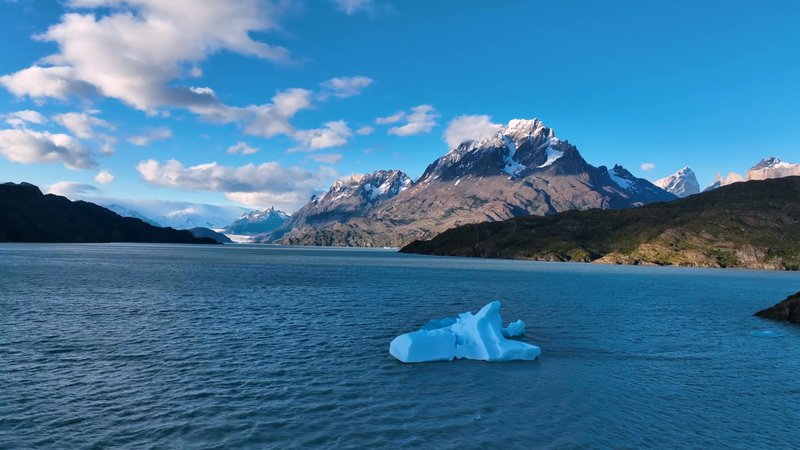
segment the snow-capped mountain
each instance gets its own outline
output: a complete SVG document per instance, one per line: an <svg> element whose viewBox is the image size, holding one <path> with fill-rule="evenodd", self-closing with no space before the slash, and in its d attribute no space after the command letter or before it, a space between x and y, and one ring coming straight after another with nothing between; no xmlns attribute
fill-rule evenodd
<svg viewBox="0 0 800 450"><path fill-rule="evenodd" d="M380 171L373 174L339 180L323 196L315 197L292 217L285 227L267 238L284 243L297 244L371 246L400 246L417 239L432 237L440 232L461 224L500 220L523 215L546 215L568 210L597 208L620 209L675 198L646 181L637 179L624 169L613 170L616 182L607 169L594 167L583 159L575 146L559 138L539 120L512 120L495 134L483 139L463 142L429 165L420 178L414 183L400 171ZM386 177L391 174L395 180L387 185Z"/></svg>
<svg viewBox="0 0 800 450"><path fill-rule="evenodd" d="M657 186L646 179L636 177L626 169L620 165L615 165L610 171L603 166L599 167L606 170L609 176L618 186L634 195L645 203L676 200L677 196Z"/></svg>
<svg viewBox="0 0 800 450"><path fill-rule="evenodd" d="M696 194L700 192L700 187L695 174L687 165L674 174L655 181L654 184L659 187L681 198Z"/></svg>
<svg viewBox="0 0 800 450"><path fill-rule="evenodd" d="M284 225L287 220L289 220L289 215L272 207L263 211L255 210L244 214L224 229L226 233L237 235L254 235L272 232Z"/></svg>
<svg viewBox="0 0 800 450"><path fill-rule="evenodd" d="M750 169L747 173L746 178L749 180L759 180L775 178L780 178L790 176L796 176L800 175L800 163L790 163L784 162L775 157L769 157L762 160Z"/></svg>
<svg viewBox="0 0 800 450"><path fill-rule="evenodd" d="M178 229L207 228L219 228L223 226L227 223L227 219L220 217L211 217L204 215L192 208L170 212L164 215L156 217L155 220L163 226Z"/></svg>
<svg viewBox="0 0 800 450"><path fill-rule="evenodd" d="M147 217L136 211L117 204L110 204L108 205L104 205L105 208L110 210L114 212L123 217L128 217L140 219L144 222L154 226L162 227L161 224Z"/></svg>
<svg viewBox="0 0 800 450"><path fill-rule="evenodd" d="M724 178L717 172L714 182L707 187L704 191L709 191L724 186L739 182L755 180L761 180L786 177L791 176L800 176L800 163L787 163L775 157L769 157L761 160L747 171L744 177L736 172L731 172Z"/></svg>
<svg viewBox="0 0 800 450"><path fill-rule="evenodd" d="M366 215L379 205L394 198L406 190L413 184L411 179L403 172L398 170L380 170L370 174L354 175L336 180L328 191L320 195L312 196L309 202L291 216L284 226L265 239L274 240L290 232L315 230L346 222L354 217Z"/></svg>

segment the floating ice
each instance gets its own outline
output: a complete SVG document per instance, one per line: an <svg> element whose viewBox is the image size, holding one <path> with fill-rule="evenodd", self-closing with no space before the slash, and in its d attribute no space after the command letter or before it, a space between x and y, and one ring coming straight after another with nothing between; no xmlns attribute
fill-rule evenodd
<svg viewBox="0 0 800 450"><path fill-rule="evenodd" d="M525 322L521 320L517 320L517 321L509 323L507 327L502 328L502 332L503 336L507 338L524 336L525 330Z"/></svg>
<svg viewBox="0 0 800 450"><path fill-rule="evenodd" d="M519 341L506 339L505 335L511 337L524 335L525 324L520 319L503 329L500 313L501 302L493 300L474 315L470 312L461 313L457 318L434 319L417 331L397 336L390 344L390 354L399 360L408 363L414 362L447 361L460 358L489 361L533 360L542 353L539 347Z"/></svg>

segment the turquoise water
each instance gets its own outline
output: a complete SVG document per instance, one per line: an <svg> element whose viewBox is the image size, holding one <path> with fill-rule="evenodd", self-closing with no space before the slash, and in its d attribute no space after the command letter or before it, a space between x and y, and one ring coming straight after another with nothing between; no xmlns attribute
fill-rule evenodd
<svg viewBox="0 0 800 450"><path fill-rule="evenodd" d="M799 273L587 265L427 257L376 250L289 248L260 246L0 245L0 448L399 448L600 448L683 447L796 448L800 401L800 328L754 318L752 313L800 290ZM478 308L493 298L502 300L505 320L525 319L530 341L542 347L542 357L533 363L488 363L469 361L404 366L387 353L392 337L417 328L431 319Z"/></svg>

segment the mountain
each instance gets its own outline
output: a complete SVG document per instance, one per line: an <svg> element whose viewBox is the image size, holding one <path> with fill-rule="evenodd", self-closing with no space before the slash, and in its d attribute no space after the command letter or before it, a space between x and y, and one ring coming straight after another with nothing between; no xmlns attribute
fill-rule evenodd
<svg viewBox="0 0 800 450"><path fill-rule="evenodd" d="M225 228L226 233L238 235L255 235L267 233L274 231L284 225L290 216L281 211L271 208L263 211L251 211L242 215L235 221Z"/></svg>
<svg viewBox="0 0 800 450"><path fill-rule="evenodd" d="M724 186L744 181L769 179L800 175L800 163L790 163L784 162L775 157L769 157L763 159L748 170L744 176L734 172L729 173L727 177L723 178L718 172L713 183L706 187L705 191L709 191Z"/></svg>
<svg viewBox="0 0 800 450"><path fill-rule="evenodd" d="M734 172L730 172L724 179L721 174L717 173L713 182L702 191L705 192L710 191L720 187L729 185L740 182L746 181L746 179L739 174Z"/></svg>
<svg viewBox="0 0 800 450"><path fill-rule="evenodd" d="M658 180L654 182L655 185L681 198L696 194L700 192L700 187L695 174L687 165L674 174Z"/></svg>
<svg viewBox="0 0 800 450"><path fill-rule="evenodd" d="M188 230L194 237L199 238L208 238L213 240L220 244L231 244L235 242L225 235L208 228L198 227Z"/></svg>
<svg viewBox="0 0 800 450"><path fill-rule="evenodd" d="M575 146L556 137L555 132L537 119L511 121L497 133L484 139L464 142L430 164L418 180L413 183L400 171L383 171L338 181L326 194L314 198L293 216L283 229L263 238L287 244L306 245L401 246L414 240L430 238L445 230L462 224L502 220L518 216L554 214L561 211L592 208L621 209L675 198L642 179L636 179L621 167L617 181L613 180L608 169L590 166L581 156Z"/></svg>
<svg viewBox="0 0 800 450"><path fill-rule="evenodd" d="M162 225L136 211L117 204L110 204L103 207L110 210L123 217L127 217L136 218L144 222L154 226L160 227Z"/></svg>
<svg viewBox="0 0 800 450"><path fill-rule="evenodd" d="M444 232L432 240L415 242L400 250L409 253L557 261L572 261L629 264L649 264L712 267L735 267L796 270L800 269L800 183L800 176L739 183L667 203L657 203L638 208L617 211L597 210L565 212L547 217L532 217L516 218L501 222L467 225Z"/></svg>
<svg viewBox="0 0 800 450"><path fill-rule="evenodd" d="M61 242L74 243L97 242L138 242L211 244L214 240L194 238L190 232L152 226L139 219L123 217L107 209L92 203L81 201L73 202L64 197L49 194L44 196L39 188L31 184L0 183L0 242Z"/></svg>
<svg viewBox="0 0 800 450"><path fill-rule="evenodd" d="M187 230L200 227L207 228L214 228L224 224L224 219L218 218L210 218L200 214L191 208L175 211L155 218L156 222L168 227Z"/></svg>
<svg viewBox="0 0 800 450"><path fill-rule="evenodd" d="M645 179L636 177L620 165L616 165L610 170L606 169L603 165L600 169L605 169L611 179L620 187L634 196L638 198L641 202L646 204L663 201L671 201L678 198L676 195L657 186Z"/></svg>
<svg viewBox="0 0 800 450"><path fill-rule="evenodd" d="M412 186L412 181L403 171L393 170L381 170L370 174L355 175L337 180L328 191L318 196L313 196L309 202L291 216L281 229L272 234L269 238L281 238L282 242L295 243L309 243L307 239L312 239L315 245L334 245L339 243L324 236L328 228L346 223L352 219L368 215L382 204L394 198ZM317 232L323 236L317 237Z"/></svg>
<svg viewBox="0 0 800 450"><path fill-rule="evenodd" d="M762 160L754 166L747 172L746 176L748 180L760 180L785 177L790 176L796 176L800 175L800 164L796 163L790 163L784 162L775 157L769 157Z"/></svg>

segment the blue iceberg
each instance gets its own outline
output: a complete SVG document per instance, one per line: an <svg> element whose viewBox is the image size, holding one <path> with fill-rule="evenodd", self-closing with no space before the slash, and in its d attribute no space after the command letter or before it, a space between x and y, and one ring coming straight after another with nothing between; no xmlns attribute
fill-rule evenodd
<svg viewBox="0 0 800 450"><path fill-rule="evenodd" d="M390 344L390 354L402 362L408 363L438 361L450 361L454 359L468 359L490 361L534 360L542 353L539 347L519 341L506 338L524 335L525 323L520 320L510 323L508 327L503 328L500 312L501 303L495 300L486 305L477 313L465 312L454 318L437 319L429 322L419 330L396 337Z"/></svg>

